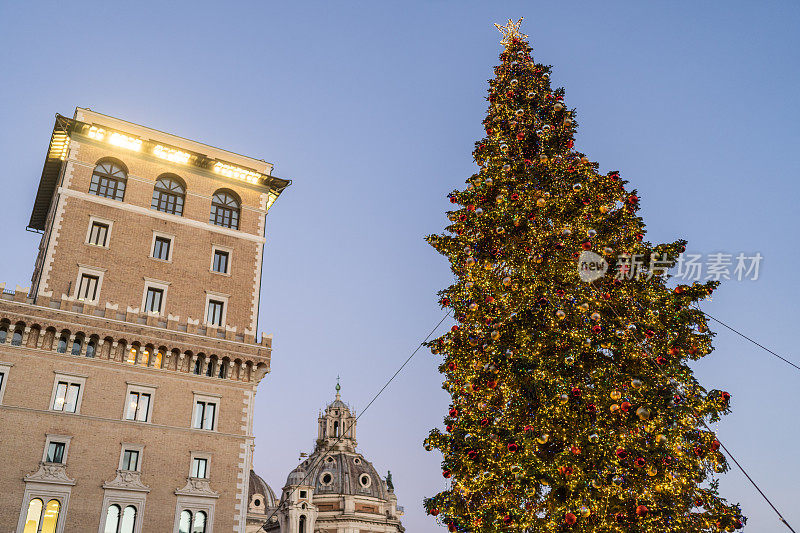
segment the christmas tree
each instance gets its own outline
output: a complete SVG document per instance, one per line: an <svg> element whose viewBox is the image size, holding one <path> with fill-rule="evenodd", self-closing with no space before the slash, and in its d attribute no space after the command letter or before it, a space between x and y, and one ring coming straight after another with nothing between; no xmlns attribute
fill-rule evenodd
<svg viewBox="0 0 800 533"><path fill-rule="evenodd" d="M681 532L732 531L743 526L742 512L719 496L714 474L728 470L719 442L707 425L729 411L729 393L702 387L687 364L713 350L705 316L694 304L710 295L717 282L668 287L669 271L684 248L685 241L655 245L647 242L636 190L629 190L618 172L599 173L598 165L574 148L575 112L564 105L564 89L550 89L550 67L533 62L527 38L518 30L521 21L502 27L504 49L490 85L484 138L475 144L474 157L480 170L468 180L466 188L448 195L454 205L445 234L429 236L428 241L449 260L457 281L439 294L441 306L451 309L458 325L429 345L433 353L443 355L444 387L453 398L443 432L435 428L426 440L425 448L441 450L448 489L424 501L427 510L454 531L491 532Z"/></svg>

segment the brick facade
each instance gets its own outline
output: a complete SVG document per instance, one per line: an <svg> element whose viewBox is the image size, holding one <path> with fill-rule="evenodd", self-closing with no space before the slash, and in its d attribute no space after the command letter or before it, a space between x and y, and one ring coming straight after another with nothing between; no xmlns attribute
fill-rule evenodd
<svg viewBox="0 0 800 533"><path fill-rule="evenodd" d="M0 300L0 465L0 533L23 531L31 498L60 505L55 532L102 531L110 505L136 509L134 532L177 531L182 509L208 517L205 532L244 532L252 445L253 401L258 383L269 370L272 337L255 338L266 211L281 190L269 176L272 165L78 108L74 120L64 119L69 143L59 163L48 156L48 165L57 164L58 176L49 199L42 200L42 185L36 202L49 201L40 248L30 289L3 290ZM122 201L89 193L94 165L110 158L127 171L126 190ZM186 185L182 217L150 208L155 181L164 174L175 174ZM240 200L238 229L209 224L212 196L223 188ZM79 273L86 268L103 273L97 297L92 301L78 295ZM59 410L57 380L80 384L77 412ZM151 395L146 420L127 420L131 390ZM160 310L148 313L143 309L145 285L151 281L166 289ZM207 324L207 294L225 300L224 324ZM195 429L196 401L214 404L213 428ZM152 146L161 144L193 155L185 164L158 159ZM86 243L91 220L109 223L106 247ZM218 161L247 170L249 181L215 174L207 161ZM114 131L145 141L139 151L117 146L106 141ZM169 260L151 258L155 233L172 239ZM47 442L67 441L64 464L45 460ZM212 272L213 247L229 252L228 273ZM123 449L139 450L138 469L121 468ZM206 459L207 476L194 477L191 470L194 457ZM87 136L89 126L106 130L106 139Z"/></svg>

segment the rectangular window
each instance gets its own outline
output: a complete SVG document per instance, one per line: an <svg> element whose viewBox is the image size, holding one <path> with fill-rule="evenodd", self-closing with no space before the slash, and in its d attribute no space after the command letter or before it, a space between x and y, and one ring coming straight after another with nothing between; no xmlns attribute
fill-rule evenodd
<svg viewBox="0 0 800 533"><path fill-rule="evenodd" d="M133 450L125 449L123 453L122 463L121 466L121 470L132 471L138 471L139 451Z"/></svg>
<svg viewBox="0 0 800 533"><path fill-rule="evenodd" d="M145 312L156 312L160 314L161 310L164 290L152 287L148 287L147 290L145 304Z"/></svg>
<svg viewBox="0 0 800 533"><path fill-rule="evenodd" d="M81 300L91 301L95 301L97 296L97 289L99 280L99 276L87 274L82 274L80 280L77 297Z"/></svg>
<svg viewBox="0 0 800 533"><path fill-rule="evenodd" d="M46 462L51 463L63 463L65 448L65 442L50 442L47 449Z"/></svg>
<svg viewBox="0 0 800 533"><path fill-rule="evenodd" d="M192 468L191 477L205 479L207 476L207 459L203 458L194 458L193 461Z"/></svg>
<svg viewBox="0 0 800 533"><path fill-rule="evenodd" d="M57 384L55 396L53 403L52 409L56 411L71 412L76 412L80 393L80 384L63 381L59 381Z"/></svg>
<svg viewBox="0 0 800 533"><path fill-rule="evenodd" d="M107 243L107 239L109 227L108 224L103 223L99 222L93 221L91 227L88 240L89 244L105 247Z"/></svg>
<svg viewBox="0 0 800 533"><path fill-rule="evenodd" d="M214 249L214 255L212 269L215 272L226 274L228 273L228 264L229 254L227 251L219 250Z"/></svg>
<svg viewBox="0 0 800 533"><path fill-rule="evenodd" d="M5 372L0 371L0 399L2 399L3 386L5 382Z"/></svg>
<svg viewBox="0 0 800 533"><path fill-rule="evenodd" d="M146 422L149 420L149 414L152 394L134 391L130 391L129 394L126 412L126 419Z"/></svg>
<svg viewBox="0 0 800 533"><path fill-rule="evenodd" d="M153 252L152 257L158 259L166 261L170 261L170 255L171 239L166 237L156 236L154 241Z"/></svg>
<svg viewBox="0 0 800 533"><path fill-rule="evenodd" d="M207 323L218 326L222 326L224 306L224 302L216 300L209 300L208 305L207 319Z"/></svg>
<svg viewBox="0 0 800 533"><path fill-rule="evenodd" d="M216 428L215 423L217 404L212 402L201 400L195 402L195 408L193 420L193 427L197 429L213 430Z"/></svg>

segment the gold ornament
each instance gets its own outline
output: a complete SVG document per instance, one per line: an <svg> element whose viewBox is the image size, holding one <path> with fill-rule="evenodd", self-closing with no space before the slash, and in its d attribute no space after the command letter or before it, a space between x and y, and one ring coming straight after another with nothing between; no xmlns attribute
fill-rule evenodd
<svg viewBox="0 0 800 533"><path fill-rule="evenodd" d="M616 401L620 399L622 395L620 391L615 390L610 393L610 398Z"/></svg>

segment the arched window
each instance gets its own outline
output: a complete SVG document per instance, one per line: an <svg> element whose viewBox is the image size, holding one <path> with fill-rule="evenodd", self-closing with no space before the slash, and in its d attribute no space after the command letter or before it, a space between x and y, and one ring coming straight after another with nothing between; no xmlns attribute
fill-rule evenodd
<svg viewBox="0 0 800 533"><path fill-rule="evenodd" d="M219 190L213 195L210 218L210 222L213 224L234 229L238 229L239 223L240 203L231 191Z"/></svg>
<svg viewBox="0 0 800 533"><path fill-rule="evenodd" d="M207 514L203 511L198 511L194 514L188 510L183 510L181 513L179 523L179 533L206 533Z"/></svg>
<svg viewBox="0 0 800 533"><path fill-rule="evenodd" d="M163 349L158 349L156 353L155 351L154 358L152 364L153 368L161 368L162 366L163 359L164 355Z"/></svg>
<svg viewBox="0 0 800 533"><path fill-rule="evenodd" d="M66 335L62 335L59 339L58 341L57 350L58 353L66 353L67 347L67 337Z"/></svg>
<svg viewBox="0 0 800 533"><path fill-rule="evenodd" d="M118 533L133 533L135 525L136 517L136 509L134 506L128 505L123 512L122 519L120 524L120 528Z"/></svg>
<svg viewBox="0 0 800 533"><path fill-rule="evenodd" d="M152 198L151 208L159 211L182 216L186 188L182 181L177 176L171 175L164 175L156 181Z"/></svg>
<svg viewBox="0 0 800 533"><path fill-rule="evenodd" d="M16 329L13 334L12 336L11 345L14 346L20 346L22 343L23 332L19 329Z"/></svg>
<svg viewBox="0 0 800 533"><path fill-rule="evenodd" d="M198 511L195 515L193 524L192 533L206 533L206 513L202 511Z"/></svg>
<svg viewBox="0 0 800 533"><path fill-rule="evenodd" d="M81 350L83 341L83 338L77 335L73 341L71 351L71 355L80 355Z"/></svg>
<svg viewBox="0 0 800 533"><path fill-rule="evenodd" d="M213 377L214 369L214 363L215 359L211 358L213 359L209 359L205 374L205 375L209 377Z"/></svg>
<svg viewBox="0 0 800 533"><path fill-rule="evenodd" d="M96 195L120 201L124 198L127 176L125 169L119 163L109 160L99 162L96 166L92 175L89 192Z"/></svg>
<svg viewBox="0 0 800 533"><path fill-rule="evenodd" d="M179 533L191 533L192 513L187 510L183 510L180 515L179 528Z"/></svg>
<svg viewBox="0 0 800 533"><path fill-rule="evenodd" d="M334 428L334 437L339 437L339 423L338 421L334 421L333 430Z"/></svg>
<svg viewBox="0 0 800 533"><path fill-rule="evenodd" d="M7 339L8 331L8 326L4 325L0 325L0 344L5 343Z"/></svg>
<svg viewBox="0 0 800 533"><path fill-rule="evenodd" d="M50 500L44 508L42 499L36 498L30 501L23 531L23 533L55 533L60 513L60 502L54 499Z"/></svg>
<svg viewBox="0 0 800 533"><path fill-rule="evenodd" d="M201 368L202 362L200 357L198 357L195 362L194 368L193 371L194 374L199 375L201 374Z"/></svg>
<svg viewBox="0 0 800 533"><path fill-rule="evenodd" d="M115 504L108 507L105 525L104 529L104 533L118 533L121 513L121 508Z"/></svg>
<svg viewBox="0 0 800 533"><path fill-rule="evenodd" d="M227 377L227 361L223 360L220 363L218 377L224 379Z"/></svg>
<svg viewBox="0 0 800 533"><path fill-rule="evenodd" d="M85 356L91 358L95 357L97 342L95 339L92 339L88 342Z"/></svg>
<svg viewBox="0 0 800 533"><path fill-rule="evenodd" d="M305 515L301 515L299 521L299 533L306 533L306 519Z"/></svg>

